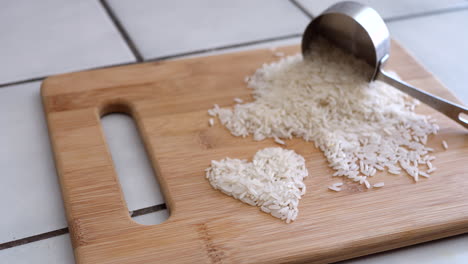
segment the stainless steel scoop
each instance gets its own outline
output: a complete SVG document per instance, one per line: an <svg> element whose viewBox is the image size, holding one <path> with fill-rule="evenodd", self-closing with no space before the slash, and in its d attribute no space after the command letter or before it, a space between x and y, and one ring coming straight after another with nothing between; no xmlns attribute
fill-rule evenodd
<svg viewBox="0 0 468 264"><path fill-rule="evenodd" d="M381 68L389 57L390 47L390 34L383 20L375 10L371 8L356 2L347 1L338 3L330 7L317 17L307 26L302 39L302 52L305 56L310 50L314 48L314 42L320 36L328 40L344 50L367 62L374 70L369 72L369 81L380 80L417 99L449 117L468 129L468 108L461 106L416 88L402 81L392 77Z"/></svg>

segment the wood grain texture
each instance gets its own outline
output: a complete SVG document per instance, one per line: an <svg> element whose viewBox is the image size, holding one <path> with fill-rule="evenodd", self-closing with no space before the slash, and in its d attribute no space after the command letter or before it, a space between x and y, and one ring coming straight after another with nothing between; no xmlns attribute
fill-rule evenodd
<svg viewBox="0 0 468 264"><path fill-rule="evenodd" d="M385 181L385 187L379 190L368 190L349 182L340 193L327 191L327 186L337 180L332 178L324 157L313 145L298 139L288 140L287 147L304 156L310 175L305 181L308 192L300 202L298 219L293 224L288 224L212 189L203 175L211 160L228 157L251 159L258 149L276 145L272 140L256 141L234 137L218 123L209 128L207 110L215 103L225 106L234 106L233 97L251 100L250 92L243 82L245 76L251 74L263 63L279 59L268 50L256 50L208 57L158 62L60 75L45 80L42 87L42 96L46 114L76 259L79 264L100 263L275 263L296 262L327 263L468 232L468 137L465 129L425 106L418 107L418 112L430 114L437 118L441 129L439 135L430 137L428 145L436 149L434 165L439 168L430 179L423 179L416 184L407 176L376 175L373 182ZM133 222L129 215L103 133L100 121L100 116L112 112L130 113L136 121L170 210L170 218L160 225L146 226ZM456 102L456 98L397 44L393 42L392 57L387 68L396 71L406 82ZM287 55L300 51L297 46L279 48ZM445 152L440 144L445 139L451 147Z"/></svg>

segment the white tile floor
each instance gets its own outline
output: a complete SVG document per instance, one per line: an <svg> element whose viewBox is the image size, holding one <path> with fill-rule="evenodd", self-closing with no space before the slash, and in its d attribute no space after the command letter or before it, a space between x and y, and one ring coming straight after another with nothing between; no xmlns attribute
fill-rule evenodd
<svg viewBox="0 0 468 264"><path fill-rule="evenodd" d="M391 34L413 54L428 70L432 72L451 90L466 104L468 104L468 68L466 64L468 61L468 8L467 10L399 21L393 21L388 24Z"/></svg>
<svg viewBox="0 0 468 264"><path fill-rule="evenodd" d="M0 263L9 264L29 264L33 263L40 264L71 264L75 263L73 256L73 251L69 234L62 235L30 243L0 251ZM167 210L164 210L132 218L140 224L156 224L161 223L168 218L168 214Z"/></svg>
<svg viewBox="0 0 468 264"><path fill-rule="evenodd" d="M3 212L0 218L0 245L16 240L64 228L66 223L39 93L40 82L27 82L27 80L52 74L134 61L135 56L121 35L127 33L145 59L173 56L200 56L240 50L300 43L299 35L310 19L290 1L226 1L191 1L187 0L167 1L154 1L106 0L126 32L120 32L98 0L70 1L49 0L45 1L19 0L0 3L0 30L2 37L0 48L0 134L0 208ZM468 0L429 1L417 0L405 1L367 0L389 20L388 24L392 34L466 103L468 102L468 76L463 61L468 61L468 53L465 49L468 45ZM163 203L163 198L149 165L144 162L146 154L128 117L110 116L103 119L103 126L106 131L112 130L118 132L107 136L129 209L135 210ZM433 242L349 261L344 263L468 263L468 235ZM69 237L66 234L10 248L0 251L0 263L74 263ZM134 218L137 222L151 224L161 223L168 215L166 209ZM315 15L335 0L323 1L297 0L306 10ZM1 85L12 82L25 82L17 85ZM245 45L259 40L257 44ZM454 11L455 7L464 7Z"/></svg>
<svg viewBox="0 0 468 264"><path fill-rule="evenodd" d="M298 9L287 1L255 0L257 1L243 0L232 1L228 0L220 0L216 1L208 0L195 1L189 0L166 1L162 0L141 0L136 3L128 0L114 0L108 1L126 29L145 59L161 57L236 44L294 34L300 34L309 20Z"/></svg>
<svg viewBox="0 0 468 264"><path fill-rule="evenodd" d="M446 0L442 1L438 0L410 0L412 1L404 0L361 0L360 2L376 9L384 19L395 19L401 17L409 16L441 11L455 8L468 7L468 1L464 0ZM304 8L314 16L319 14L331 5L341 1L339 0L323 0L319 1L309 0L297 0Z"/></svg>
<svg viewBox="0 0 468 264"><path fill-rule="evenodd" d="M97 0L82 0L78 1L68 0L49 0L43 1L21 0L2 1L0 9L0 30L1 34L0 55L1 60L0 67L0 84L18 81L60 73L108 65L134 61L134 57L119 33L115 28Z"/></svg>
<svg viewBox="0 0 468 264"><path fill-rule="evenodd" d="M73 251L70 238L68 234L64 234L59 236L11 248L0 251L0 263L5 264L9 263L20 264L28 264L32 263L45 264L71 264L75 263L73 256Z"/></svg>
<svg viewBox="0 0 468 264"><path fill-rule="evenodd" d="M66 222L53 159L39 92L40 81L0 89L0 122L1 126L0 147L0 207L3 213L0 219L0 243L22 238L66 227Z"/></svg>

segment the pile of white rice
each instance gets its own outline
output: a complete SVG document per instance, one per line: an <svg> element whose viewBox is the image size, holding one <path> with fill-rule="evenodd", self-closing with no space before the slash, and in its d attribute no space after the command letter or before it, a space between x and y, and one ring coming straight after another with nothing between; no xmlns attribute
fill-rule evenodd
<svg viewBox="0 0 468 264"><path fill-rule="evenodd" d="M287 222L295 220L298 214L298 208L299 200L306 191L306 187L303 182L303 178L309 175L305 165L304 158L293 151L280 148L266 148L257 152L254 157L252 162L244 160L226 158L220 161L212 161L211 166L206 171L206 176L213 188L217 189L224 193L252 206L259 206L262 211L270 214Z"/></svg>
<svg viewBox="0 0 468 264"><path fill-rule="evenodd" d="M417 102L395 89L381 82L368 83L366 72L369 68L365 64L344 53L339 49L323 44L313 49L310 58L303 60L301 55L290 56L273 63L263 65L253 76L246 78L247 85L252 88L255 101L242 104L238 103L234 108L220 108L217 104L208 114L218 117L221 123L230 130L233 135L245 137L252 134L255 140L272 138L279 144L284 144L283 140L298 137L308 141L314 141L316 146L323 152L330 166L336 171L333 176L343 176L371 188L369 179L379 171L387 171L393 174L400 174L403 170L417 182L420 176L429 177L429 173L435 170L430 162L435 158L429 154L433 149L425 146L429 135L437 133L438 127L431 118L414 112ZM233 192L225 191L231 196Z"/></svg>

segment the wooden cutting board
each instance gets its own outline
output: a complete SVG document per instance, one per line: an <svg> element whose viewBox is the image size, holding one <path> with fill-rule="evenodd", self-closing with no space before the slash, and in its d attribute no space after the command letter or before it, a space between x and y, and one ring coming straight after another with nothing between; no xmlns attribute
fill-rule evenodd
<svg viewBox="0 0 468 264"><path fill-rule="evenodd" d="M204 170L213 159L219 160L226 157L251 159L258 149L277 145L271 140L256 142L249 138L236 138L218 123L213 127L209 128L207 110L217 103L221 106L234 106L233 98L238 97L248 101L252 99L243 78L251 74L264 63L279 59L269 50L256 50L244 52L189 59L156 62L60 75L45 80L42 87L42 95L69 225L76 261L81 264L98 263L273 263L294 262L327 263L468 232L468 137L467 130L425 106L418 107L418 112L430 114L437 118L441 129L438 135L430 137L429 146L436 148L434 164L438 169L430 179L423 179L416 183L408 176L375 175L373 182L385 181L385 187L379 190L369 190L350 183L339 193L328 191L326 186L335 181L322 153L311 144L298 139L287 140L287 147L304 156L310 175L305 181L308 191L299 204L299 216L295 222L288 224L213 189L205 178ZM103 133L99 117L110 112L125 112L134 117L145 144L170 212L170 218L160 225L146 226L135 223L129 215ZM387 68L396 71L403 79L416 86L453 101L457 99L397 44L393 43L391 60ZM287 55L299 52L299 46L278 48ZM445 152L440 144L442 140L448 141L449 149Z"/></svg>

